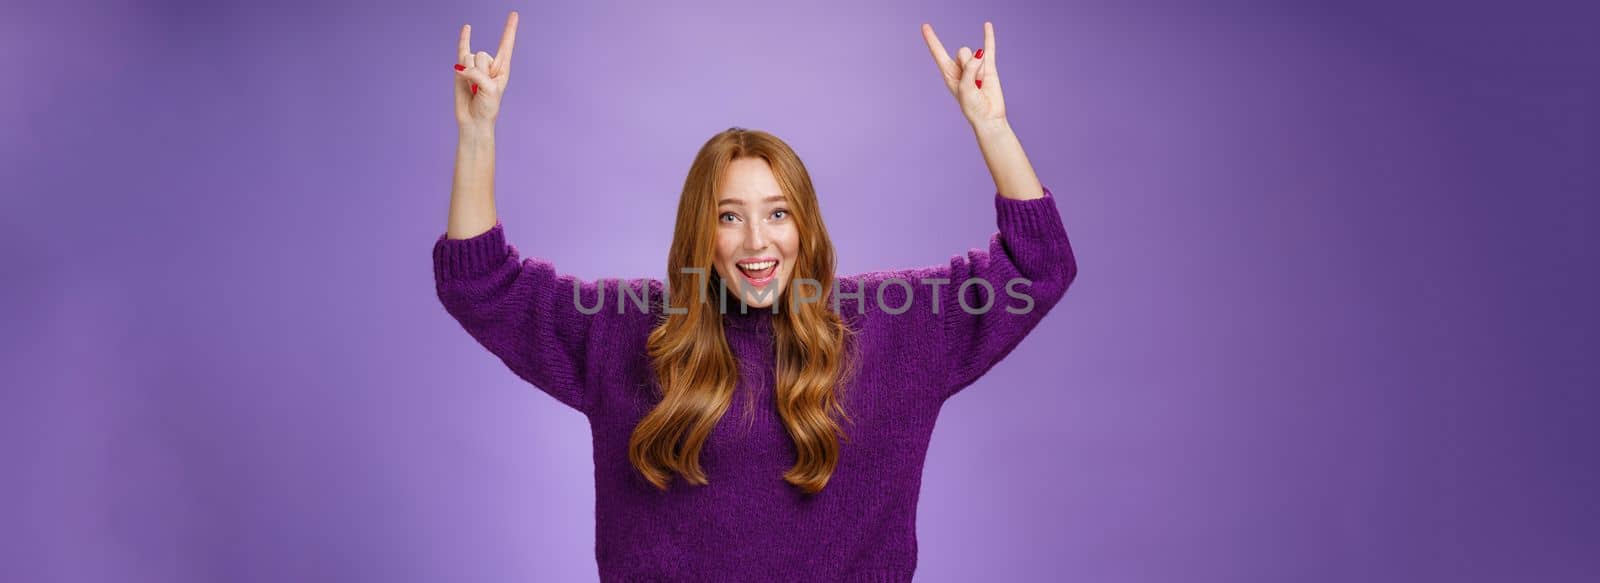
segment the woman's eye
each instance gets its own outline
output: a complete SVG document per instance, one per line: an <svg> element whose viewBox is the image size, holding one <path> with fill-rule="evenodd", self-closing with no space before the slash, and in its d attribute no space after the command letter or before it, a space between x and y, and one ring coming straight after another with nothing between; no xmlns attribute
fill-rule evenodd
<svg viewBox="0 0 1600 583"><path fill-rule="evenodd" d="M773 212L774 217L779 219L783 218L788 215L788 211L781 209Z"/></svg>
<svg viewBox="0 0 1600 583"><path fill-rule="evenodd" d="M734 218L738 218L732 213L723 213L719 218L719 220L722 220L727 223L727 219Z"/></svg>

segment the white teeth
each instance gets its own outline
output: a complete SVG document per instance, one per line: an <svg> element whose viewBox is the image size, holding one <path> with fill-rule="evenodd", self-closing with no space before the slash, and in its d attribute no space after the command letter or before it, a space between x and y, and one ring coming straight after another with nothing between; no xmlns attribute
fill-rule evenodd
<svg viewBox="0 0 1600 583"><path fill-rule="evenodd" d="M761 271L772 267L776 265L776 261L766 261L766 262L743 264L738 264L738 268L749 271Z"/></svg>

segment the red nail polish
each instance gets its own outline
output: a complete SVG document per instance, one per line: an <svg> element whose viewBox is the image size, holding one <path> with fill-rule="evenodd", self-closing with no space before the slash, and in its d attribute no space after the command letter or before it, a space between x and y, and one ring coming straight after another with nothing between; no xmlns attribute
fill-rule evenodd
<svg viewBox="0 0 1600 583"><path fill-rule="evenodd" d="M472 90L472 94L476 94L478 90L478 86L477 84L473 84L471 90Z"/></svg>
<svg viewBox="0 0 1600 583"><path fill-rule="evenodd" d="M981 48L976 51L974 58L976 58L981 59L983 55L983 49Z"/></svg>
<svg viewBox="0 0 1600 583"><path fill-rule="evenodd" d="M982 87L982 80L978 78L975 82L977 87L980 88Z"/></svg>
<svg viewBox="0 0 1600 583"><path fill-rule="evenodd" d="M454 66L455 70L460 71L461 71L465 70L465 66L460 64L455 64Z"/></svg>

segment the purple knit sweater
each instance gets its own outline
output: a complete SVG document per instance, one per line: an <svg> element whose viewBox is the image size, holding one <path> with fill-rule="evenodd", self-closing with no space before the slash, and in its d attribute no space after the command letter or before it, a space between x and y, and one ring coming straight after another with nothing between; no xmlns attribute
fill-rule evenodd
<svg viewBox="0 0 1600 583"><path fill-rule="evenodd" d="M503 223L470 239L439 238L433 250L437 293L450 316L518 376L588 418L591 427L596 495L596 557L602 581L910 581L917 562L915 519L925 455L941 405L1003 359L1060 299L1076 275L1076 262L1052 192L1045 188L1045 198L1022 201L994 195L998 228L985 250L973 249L937 266L843 276L839 283L839 311L857 332L862 365L855 380L839 392L854 423L840 422L847 435L837 467L822 493L806 495L781 479L797 457L775 407L772 320L785 316L754 308L741 315L736 295L723 316L725 335L743 371L732 405L708 438L700 459L710 485L695 487L676 475L666 493L650 485L628 462L627 447L633 428L655 404L653 369L646 355L646 336L662 314L663 281L650 279L584 281L559 272L550 262L534 257L524 259L506 242ZM976 311L992 300L987 312L977 315L959 307L957 286L972 277L992 284L992 296L976 283L965 287L966 305ZM1021 277L1032 283L1015 285L1008 295L1006 282ZM636 299L648 293L648 311L637 308ZM951 283L934 286L924 278L943 278ZM576 282L583 310L573 302Z"/></svg>

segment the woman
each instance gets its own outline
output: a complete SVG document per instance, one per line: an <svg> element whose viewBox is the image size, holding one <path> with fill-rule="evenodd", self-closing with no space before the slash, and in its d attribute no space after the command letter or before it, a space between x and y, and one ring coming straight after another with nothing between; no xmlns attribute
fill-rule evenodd
<svg viewBox="0 0 1600 583"><path fill-rule="evenodd" d="M586 415L591 424L596 486L596 555L602 580L739 580L909 581L916 565L915 512L924 457L938 411L945 400L976 380L1012 350L1062 296L1076 274L1075 260L1052 194L1040 184L1005 116L992 25L985 23L985 46L974 55L963 46L952 61L928 24L921 29L939 70L972 127L996 184L997 225L987 248L952 257L948 264L835 278L833 250L808 173L792 149L766 132L733 128L711 137L692 163L680 199L666 279L580 281L508 244L493 203L494 123L509 79L518 14L511 13L497 55L469 50L470 27L462 27L454 98L460 135L448 228L433 248L437 293L450 315L521 378Z"/></svg>

